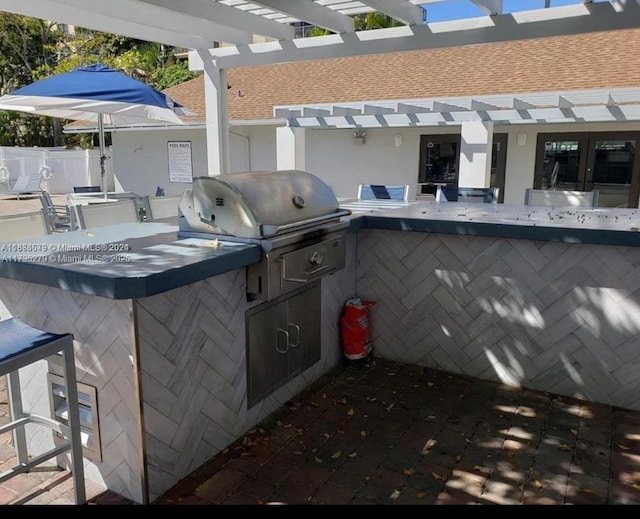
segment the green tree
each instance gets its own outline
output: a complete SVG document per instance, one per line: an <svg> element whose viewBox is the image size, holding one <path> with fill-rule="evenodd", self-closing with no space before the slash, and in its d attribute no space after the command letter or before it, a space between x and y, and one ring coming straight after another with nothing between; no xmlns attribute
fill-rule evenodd
<svg viewBox="0 0 640 519"><path fill-rule="evenodd" d="M50 51L52 45L61 40L63 34L56 25L42 20L1 12L0 17L0 96L9 93L37 79L38 70L55 61L56 55ZM52 145L53 121L48 118L35 116L13 111L0 111L0 145L37 146Z"/></svg>

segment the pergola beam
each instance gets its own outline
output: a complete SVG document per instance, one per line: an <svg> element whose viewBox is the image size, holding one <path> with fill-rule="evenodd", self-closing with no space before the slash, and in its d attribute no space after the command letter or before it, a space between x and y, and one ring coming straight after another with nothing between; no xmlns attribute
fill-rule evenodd
<svg viewBox="0 0 640 519"><path fill-rule="evenodd" d="M490 18L490 23L479 23L486 18L478 18L465 29L436 31L432 30L429 24L399 27L304 39L296 46L297 40L286 42L270 42L255 46L243 45L210 50L212 59L216 59L221 67L226 68L322 59L461 46L602 31L637 28L640 17L640 5L636 2L625 3L618 11L609 3L592 3L529 11L525 17L520 13L495 15ZM201 70L202 64L198 55L190 52L190 69ZM547 13L543 20L532 15L538 11ZM385 31L383 38L373 38L377 31Z"/></svg>
<svg viewBox="0 0 640 519"><path fill-rule="evenodd" d="M503 10L503 0L472 0L472 3L478 7L487 15L494 16L492 15L502 14Z"/></svg>
<svg viewBox="0 0 640 519"><path fill-rule="evenodd" d="M252 0L252 3L266 7L289 15L293 17L319 27L338 33L343 33L354 32L355 28L353 18L328 8L319 5L312 1L288 0ZM170 2L173 0L165 0Z"/></svg>
<svg viewBox="0 0 640 519"><path fill-rule="evenodd" d="M364 4L368 5L376 10L408 25L418 25L423 23L423 9L404 0L361 0Z"/></svg>
<svg viewBox="0 0 640 519"><path fill-rule="evenodd" d="M210 36L204 37L196 34L183 32L174 26L168 27L150 26L148 16L140 21L130 17L117 20L117 31L114 30L114 18L113 13L108 17L98 16L93 8L85 8L81 5L76 5L64 0L53 1L23 0L0 0L0 10L26 16L54 21L58 23L64 23L98 31L115 33L132 38L150 41L159 41L169 45L193 49L202 48L211 48L215 42Z"/></svg>
<svg viewBox="0 0 640 519"><path fill-rule="evenodd" d="M278 39L290 39L294 37L294 29L289 25L270 20L266 18L252 14L230 6L209 0L191 0L180 2L173 0L137 0L143 3L166 9L171 13L174 12L205 20L213 21L220 26L229 27L251 35L255 34ZM230 43L234 43L227 40L221 40ZM255 2L259 3L270 3L268 2Z"/></svg>

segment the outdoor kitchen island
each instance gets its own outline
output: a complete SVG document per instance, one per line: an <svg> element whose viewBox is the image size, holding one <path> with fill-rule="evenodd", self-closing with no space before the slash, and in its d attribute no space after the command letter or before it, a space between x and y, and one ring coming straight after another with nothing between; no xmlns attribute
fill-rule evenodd
<svg viewBox="0 0 640 519"><path fill-rule="evenodd" d="M356 213L350 218L345 268L321 280L322 359L254 406L247 408L246 342L245 315L260 302L246 302L245 267L259 261L260 249L255 245L177 238L175 225L151 223L129 224L93 230L90 236L73 233L48 237L31 243L55 245L71 243L121 243L130 247L114 254L130 254L131 261L100 263L6 261L0 264L0 318L18 314L29 323L55 332L71 332L75 335L79 381L96 389L101 454L86 458L87 477L124 496L139 502L152 500L225 447L298 392L341 361L338 319L344 302L354 295L376 301L372 317L374 353L382 357L574 396L640 410L640 342L640 239L638 210L572 210L418 202L394 209ZM50 406L45 372L57 373L55 358L23 379L32 402L46 410Z"/></svg>

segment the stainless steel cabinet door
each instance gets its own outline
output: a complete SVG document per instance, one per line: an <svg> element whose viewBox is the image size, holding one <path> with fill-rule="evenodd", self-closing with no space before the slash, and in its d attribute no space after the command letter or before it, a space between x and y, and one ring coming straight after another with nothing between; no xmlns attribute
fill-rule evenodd
<svg viewBox="0 0 640 519"><path fill-rule="evenodd" d="M248 406L250 407L281 385L283 381L287 379L289 371L288 351L287 312L287 300L279 303L271 305L247 317L248 342L247 355Z"/></svg>
<svg viewBox="0 0 640 519"><path fill-rule="evenodd" d="M313 287L288 300L288 325L290 344L288 357L289 361L289 376L295 376L311 365L320 360L321 348L321 342L320 285L318 284Z"/></svg>

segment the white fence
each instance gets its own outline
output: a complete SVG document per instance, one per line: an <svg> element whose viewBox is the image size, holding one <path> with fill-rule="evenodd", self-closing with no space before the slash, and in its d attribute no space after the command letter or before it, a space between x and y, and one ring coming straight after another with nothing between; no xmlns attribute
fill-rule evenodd
<svg viewBox="0 0 640 519"><path fill-rule="evenodd" d="M53 194L59 194L73 192L73 186L101 185L99 149L83 150L71 150L60 148L34 148L0 147L0 193L6 193L13 185L19 176L34 174L41 172L44 177L51 175L48 180L43 181L42 188ZM106 153L105 169L107 181L112 190L113 168L110 153Z"/></svg>

